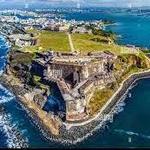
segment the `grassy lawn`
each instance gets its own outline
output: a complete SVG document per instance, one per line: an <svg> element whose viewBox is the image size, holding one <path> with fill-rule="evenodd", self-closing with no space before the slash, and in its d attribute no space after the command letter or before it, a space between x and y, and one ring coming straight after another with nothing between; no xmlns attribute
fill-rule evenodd
<svg viewBox="0 0 150 150"><path fill-rule="evenodd" d="M51 49L55 51L61 51L65 52L70 51L70 47L68 37L66 33L62 32L41 31L35 30L30 30L32 31L28 31L28 33L32 33L37 37L38 41L37 45L24 48L23 50L30 52L35 52L46 51ZM108 40L106 37L97 35L82 34L74 33L76 34L71 34L73 44L75 49L83 54L94 51L103 51L108 50L116 54L120 54L122 51L123 49L124 48L114 43L110 44L104 41L106 41ZM96 40L98 39L99 41Z"/></svg>
<svg viewBox="0 0 150 150"><path fill-rule="evenodd" d="M114 91L112 89L106 88L108 89L103 89L101 90L97 89L94 94L94 95L91 99L88 105L89 106L88 109L90 116L93 116L95 114L105 105L109 98L113 95Z"/></svg>
<svg viewBox="0 0 150 150"><path fill-rule="evenodd" d="M58 32L43 31L39 31L34 30L30 31L28 31L34 33L38 39L38 42L36 46L32 46L24 48L25 51L31 52L35 52L46 51L51 49L55 51L67 51L65 52L69 51L70 47L69 46L68 37L66 33Z"/></svg>
<svg viewBox="0 0 150 150"><path fill-rule="evenodd" d="M90 100L88 104L88 107L87 108L90 116L92 116L98 113L99 111L106 103L112 96L118 88L118 85L125 79L130 75L136 72L142 71L136 67L132 66L131 66L127 69L128 70L124 72L123 76L121 76L120 80L118 77L117 82L114 82L113 85L112 83L110 87L106 87L106 88L100 90L98 89L96 90L93 96Z"/></svg>
<svg viewBox="0 0 150 150"><path fill-rule="evenodd" d="M122 47L116 44L113 44L115 43L109 45L108 43L102 42L100 42L102 41L108 40L107 39L107 38L102 36L92 35L86 34L82 34L74 33L76 34L72 34L72 39L75 49L82 53L92 52L93 51L103 51L108 50L114 53L119 54L121 53L122 49ZM93 40L93 39L97 39L102 40L99 42Z"/></svg>
<svg viewBox="0 0 150 150"><path fill-rule="evenodd" d="M73 33L75 34L71 34L72 42L75 49L83 54L85 54L89 52L98 51L109 51L117 55L121 55L125 53L128 53L128 50L131 51L124 46L122 46L118 45L113 42L110 44L108 42L108 38L103 36L90 34L83 34ZM67 52L71 51L68 37L67 33L61 32L56 32L41 30L43 31L37 30L31 30L27 32L29 33L33 33L35 37L36 38L38 39L37 44L36 46L32 46L24 48L21 50L28 52L35 53L33 52L38 52L47 51L51 49L55 51L63 52ZM143 58L146 55L141 52L141 53L137 55L141 55Z"/></svg>

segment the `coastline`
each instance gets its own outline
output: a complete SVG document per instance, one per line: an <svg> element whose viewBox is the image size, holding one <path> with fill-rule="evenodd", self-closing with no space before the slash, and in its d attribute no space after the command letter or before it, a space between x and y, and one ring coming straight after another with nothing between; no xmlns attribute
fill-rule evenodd
<svg viewBox="0 0 150 150"><path fill-rule="evenodd" d="M134 83L141 79L146 78L150 78L150 70L145 71L136 73L135 73L131 75L121 83L119 88L107 102L102 108L99 112L99 113L89 120L85 122L79 123L70 124L66 124L64 123L60 130L60 135L58 136L56 136L52 134L50 129L42 122L41 118L37 115L35 111L29 108L29 106L22 101L22 98L17 95L17 94L11 85L7 83L7 81L2 78L3 76L1 77L0 82L3 86L10 90L16 96L17 100L17 101L27 113L30 118L31 116L31 121L38 127L40 131L44 136L47 139L64 144L75 144L82 141L86 138L90 136L95 132L103 127L107 121L111 120L114 114L116 114L115 109L116 111L115 107L119 104L122 99L128 92L131 88ZM71 135L69 134L73 132L77 134L75 138L73 135ZM82 135L78 135L81 131ZM66 135L64 136L63 134L65 133ZM90 124L90 128L89 126ZM67 127L68 125L68 129Z"/></svg>
<svg viewBox="0 0 150 150"><path fill-rule="evenodd" d="M57 21L57 17L66 24L65 20L68 20L73 23L97 22L100 20L110 20L114 21L114 24L107 24L102 30L111 31L116 34L116 41L113 43L105 47L101 42L106 42L98 38L88 35L74 36L72 35L76 48L83 52L90 51L94 53L107 50L117 52L117 56L119 56L114 63L114 78L117 82L110 83L102 88L101 84L97 86L92 98L90 94L94 89L92 88L87 92L88 96L85 100L87 103L86 112L90 115L86 118L72 122L70 121L63 121L59 136L54 136L48 128L43 123L40 119L37 113L21 101L23 98L14 93L15 89L20 92L23 89L23 96L25 92L30 93L25 95L24 99L29 100L33 98L29 96L31 92L38 94L35 89L42 89L46 83L45 81L38 81L43 84L36 87L23 78L20 79L25 83L29 83L29 87L25 85L24 90L20 83L18 85L20 89L16 86L10 90L9 85L1 84L1 75L6 74L5 69L6 65L10 67L11 70L18 79L23 75L20 73L24 71L24 64L22 60L26 60L29 58L27 53L30 52L36 55L35 52L41 52L43 46L38 51L38 46L32 49L21 49L9 41L9 38L0 35L0 65L0 94L1 112L0 116L1 120L0 126L1 146L8 147L12 145L14 147L37 148L68 148L72 149L77 148L88 148L117 148L150 147L150 119L149 121L150 113L149 109L150 103L150 73L144 73L142 68L149 69L150 72L150 67L136 67L130 70L130 64L137 62L139 66L144 66L145 62L150 65L149 61L133 50L133 54L128 51L131 46L135 47L150 58L147 47L150 48L149 39L150 30L148 30L150 23L150 18L146 12L150 12L149 9L141 8L132 8L128 9L120 8L102 8L72 9L65 8L63 9L48 8L42 9L40 5L39 9L35 8L38 4L34 6L29 4L30 12L29 12L23 8L20 12L19 7L15 9L10 9L14 6L7 10L2 10L2 18L9 22L10 21L16 20L17 24L11 23L6 30L7 24L2 26L6 33L10 31L10 37L12 32L16 27L32 30L33 23L41 24L43 27L47 25L45 17L49 20L53 19ZM60 108L64 107L64 112L66 111L65 102L61 96L58 86L53 90L51 85L49 82L50 87L48 93L44 95L43 101L41 96L36 96L36 103L40 97L40 102L46 102L44 109L46 111L53 110L57 113L57 109L53 103L59 104ZM69 39L62 38L56 35L56 40L54 36L50 40L48 48L43 48L46 53L50 49L55 52L56 51L52 48L56 42L56 47L64 48ZM23 69L23 71L16 72L11 66L17 66ZM12 16L8 17L7 11L19 17L19 20ZM140 73L141 70L141 74L130 76L134 72ZM15 83L12 80L12 85L17 84L17 80L14 78ZM19 57L22 63L23 64L17 63ZM63 117L65 113L61 116L61 110L58 116ZM59 99L65 103L62 105ZM44 43L46 43L45 37L43 38ZM38 39L37 42L40 46L40 42ZM34 79L39 79L36 75ZM46 98L49 92L50 96ZM16 35L18 31L22 33L18 30L16 30ZM57 40L57 36L61 40ZM11 56L13 60L11 64ZM45 89L49 89L47 85ZM22 25L19 23L26 23ZM60 45L59 42L64 44ZM33 36L37 36L35 33ZM39 16L35 14L40 14Z"/></svg>
<svg viewBox="0 0 150 150"><path fill-rule="evenodd" d="M13 87L10 85L6 83L8 82L4 79L2 83L2 79L4 74L5 74L8 63L9 65L8 58L10 53L13 49L14 48L14 44L8 39L6 35L2 35L1 33L1 37L4 38L5 41L7 45L8 49L5 58L6 56L6 63L3 69L1 74L0 75L0 80L1 80L0 83L3 87L5 87L12 93L13 93L16 98L16 102L27 112L28 116L32 123L34 123L35 126L40 129L40 133L44 133L44 131L46 131L48 135L53 135L53 136L59 134L59 132L58 134L59 130L55 130L54 128L54 132L47 127L48 126L44 125L45 124L41 122L44 120L41 120L41 119L33 110L26 106L28 105L26 104L21 101L21 96L20 98L16 92L15 94L15 91ZM53 134L51 133L53 132Z"/></svg>
<svg viewBox="0 0 150 150"><path fill-rule="evenodd" d="M40 133L44 135L46 137L51 135L51 138L54 138L55 136L56 135L52 134L51 130L43 123L41 119L36 113L33 109L29 108L28 105L21 100L22 98L16 94L12 86L8 84L4 81L1 80L1 76L0 78L0 84L6 88L12 93L13 93L16 98L16 102L25 110L28 115L29 118L34 125L39 129Z"/></svg>
<svg viewBox="0 0 150 150"><path fill-rule="evenodd" d="M44 136L46 138L52 141L56 141L60 143L75 144L82 141L86 138L93 134L93 132L97 131L97 130L102 128L108 120L110 120L112 116L116 113L114 108L122 99L128 92L130 88L136 81L141 79L144 78L149 78L150 76L150 70L145 71L132 74L129 76L123 81L121 83L118 89L113 95L100 110L94 117L84 122L80 123L75 123L71 124L71 123L68 124L64 123L62 127L60 132L61 132L59 136L54 136L49 128L43 122L41 119L33 109L29 108L29 106L25 103L26 99L18 95L13 87L14 86L9 83L9 80L7 84L7 80L3 79L3 77L5 74L5 70L4 68L4 72L0 78L0 83L5 87L11 91L16 96L17 100L17 101L23 108L31 118L31 121L38 127L40 131ZM7 53L7 57L6 58L8 57L10 52L12 51L13 47L12 43L11 43L5 38L9 43L11 45L10 48ZM62 135L65 134L67 135Z"/></svg>
<svg viewBox="0 0 150 150"><path fill-rule="evenodd" d="M141 79L146 78L150 78L150 69L145 71L132 74L125 79L125 80L121 82L120 86L117 90L112 96L100 110L95 116L84 122L80 123L73 123L71 124L72 123L67 124L71 127L70 128L74 126L81 126L85 125L89 123L97 118L102 114L108 113L107 108L110 108L122 98L130 88L130 86L131 86L136 82ZM67 125L66 123L65 125Z"/></svg>
<svg viewBox="0 0 150 150"><path fill-rule="evenodd" d="M6 75L7 77L6 73L5 75L3 74L0 78L0 84L1 84L8 89L14 94L17 99L17 102L23 106L25 110L25 108L27 108L27 112L29 115L31 111L32 116L35 116L32 118L37 118L34 120L39 120L39 124L41 124L42 120L44 123L42 123L46 125L45 126L50 133L51 130L51 134L52 132L55 136L56 135L60 134L58 132L58 130L56 126L56 130L45 123L45 117L49 114L45 113L37 107L38 108L34 109L36 106L37 105L32 105L32 103L30 101L26 100L26 98L22 96L19 92L18 90L17 92L17 88L21 88L21 86L16 85L12 85L10 81L8 81ZM47 121L51 121L51 119L47 119ZM41 113L40 114L40 115L37 114ZM40 117L42 116L43 118ZM51 123L53 123L52 121ZM48 128L49 126L49 130ZM13 87L14 86L16 87Z"/></svg>

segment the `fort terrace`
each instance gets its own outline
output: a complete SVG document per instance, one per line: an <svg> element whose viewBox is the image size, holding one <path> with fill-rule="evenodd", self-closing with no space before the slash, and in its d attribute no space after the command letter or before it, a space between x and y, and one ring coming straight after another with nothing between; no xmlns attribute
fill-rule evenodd
<svg viewBox="0 0 150 150"><path fill-rule="evenodd" d="M72 122L82 120L84 120L88 118L88 112L86 111L86 107L88 102L93 95L95 91L90 89L94 89L98 86L102 88L109 83L110 83L116 80L115 79L112 73L113 69L113 61L117 58L113 54L108 52L90 53L84 56L79 55L81 54L73 53L61 53L55 52L49 51L51 52L43 53L37 53L37 58L33 61L31 69L32 73L41 77L48 83L49 82L53 82L57 83L57 85L65 102L66 112L65 111L67 121Z"/></svg>

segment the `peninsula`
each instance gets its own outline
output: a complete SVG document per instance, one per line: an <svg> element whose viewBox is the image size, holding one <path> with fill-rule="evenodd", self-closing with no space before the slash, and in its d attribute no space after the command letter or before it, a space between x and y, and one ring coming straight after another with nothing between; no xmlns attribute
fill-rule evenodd
<svg viewBox="0 0 150 150"><path fill-rule="evenodd" d="M60 141L63 139L71 141L73 143L79 138L78 133L90 122L94 122L94 118L105 110L104 116L114 109L108 106L110 111L106 113L106 104L110 103L112 98L118 94L120 88L123 89L125 84L125 89L122 94L123 95L132 82L142 74L149 75L150 61L147 55L140 48L130 45L125 46L116 44L116 36L113 32L104 30L105 25L109 25L109 21L105 20L95 21L92 22L59 20L43 18L42 20L38 18L33 19L27 22L22 19L17 20L12 16L5 16L4 12L0 20L0 33L8 40L11 45L11 49L9 53L6 68L3 74L0 78L2 84L10 89L16 96L18 101L31 117L33 122L40 128L43 133L46 133L46 138L50 137L54 140ZM85 129L87 133L95 127L90 127ZM71 136L69 129L73 127L73 133ZM115 103L120 100L121 96L120 95ZM103 122L106 119L102 119ZM130 78L131 76L134 80Z"/></svg>

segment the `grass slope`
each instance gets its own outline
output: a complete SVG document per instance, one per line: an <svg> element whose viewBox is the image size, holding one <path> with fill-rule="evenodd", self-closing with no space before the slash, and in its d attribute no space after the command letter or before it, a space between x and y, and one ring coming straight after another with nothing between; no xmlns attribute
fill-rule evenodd
<svg viewBox="0 0 150 150"><path fill-rule="evenodd" d="M37 39L38 37L38 42L36 46L33 46L27 47L23 50L30 52L35 52L46 51L51 49L55 51L66 51L66 52L70 50L68 39L68 37L66 33L61 32L57 32L43 31L32 31L32 33L36 34Z"/></svg>
<svg viewBox="0 0 150 150"><path fill-rule="evenodd" d="M84 53L96 51L103 51L108 50L114 53L119 54L120 54L120 53L122 49L122 47L116 44L112 43L113 44L108 44L107 42L103 42L109 40L105 37L96 35L82 34L74 33L76 34L72 34L72 39L75 49L82 53ZM99 39L99 41L95 41L92 39Z"/></svg>

